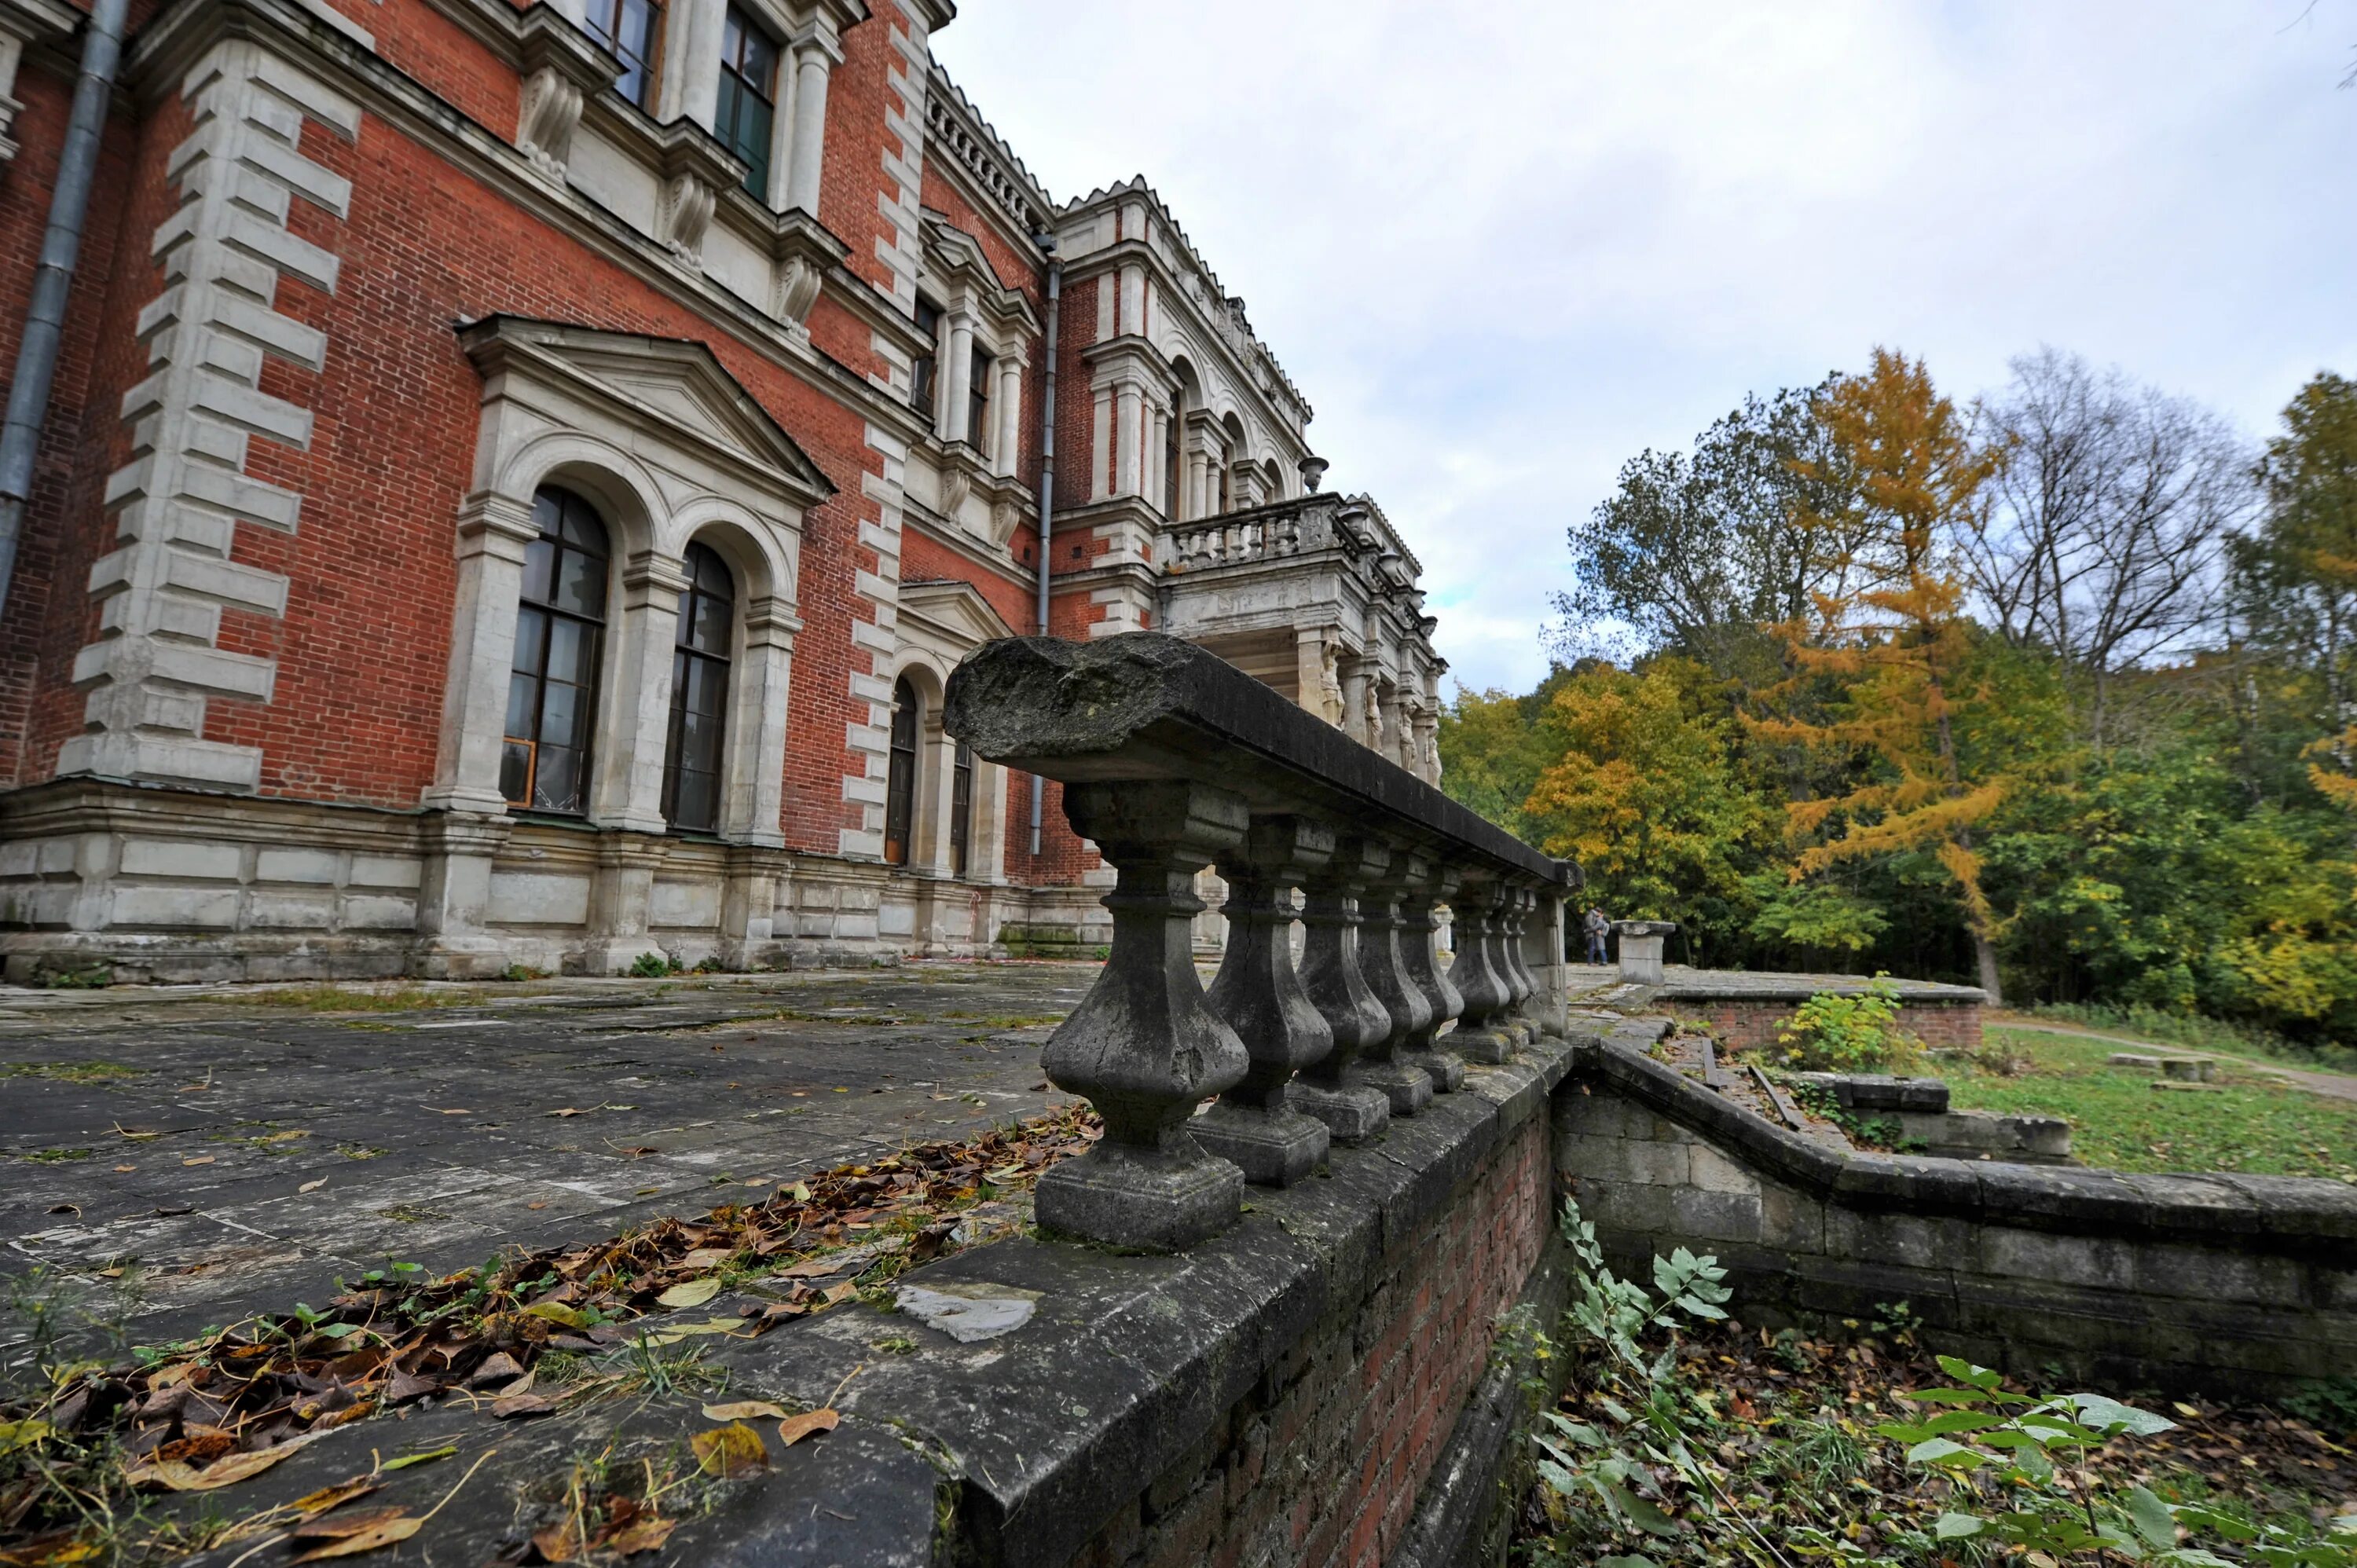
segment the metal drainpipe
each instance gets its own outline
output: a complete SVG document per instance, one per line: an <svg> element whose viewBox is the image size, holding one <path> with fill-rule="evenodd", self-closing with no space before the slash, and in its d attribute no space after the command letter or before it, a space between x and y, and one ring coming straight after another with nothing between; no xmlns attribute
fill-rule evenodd
<svg viewBox="0 0 2357 1568"><path fill-rule="evenodd" d="M1037 632L1042 638L1049 634L1049 596L1051 561L1060 267L1052 233L1038 237L1048 257L1045 342L1045 369L1042 423L1042 455L1039 495L1039 558L1037 591ZM1030 853L1035 861L1041 854L1044 779L1034 774L1030 789Z"/></svg>
<svg viewBox="0 0 2357 1568"><path fill-rule="evenodd" d="M128 0L96 0L89 23L42 245L0 435L0 609L5 611L27 504L91 187L120 53Z"/></svg>

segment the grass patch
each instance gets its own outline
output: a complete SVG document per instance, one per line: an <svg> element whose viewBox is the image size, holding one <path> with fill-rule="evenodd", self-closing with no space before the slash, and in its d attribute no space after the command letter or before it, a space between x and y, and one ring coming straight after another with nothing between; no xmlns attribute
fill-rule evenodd
<svg viewBox="0 0 2357 1568"><path fill-rule="evenodd" d="M59 1063L0 1063L0 1079L31 1078L81 1084L101 1084L123 1081L145 1076L148 1070L104 1061Z"/></svg>
<svg viewBox="0 0 2357 1568"><path fill-rule="evenodd" d="M2022 1070L2007 1076L1981 1064L1997 1055L1943 1065L1954 1108L2062 1116L2072 1123L2074 1156L2090 1166L2140 1172L2231 1172L2334 1178L2357 1185L2357 1102L2330 1100L2224 1062L2216 1086L2179 1090L2154 1090L2150 1073L2104 1065L2115 1047L2109 1042L1995 1027L1989 1036Z"/></svg>
<svg viewBox="0 0 2357 1568"><path fill-rule="evenodd" d="M2170 1012L2144 1005L2123 1006L2096 1004L2061 1004L2040 1006L2023 1014L2028 1018L2104 1032L2121 1037L2274 1062L2280 1065L2340 1072L2357 1072L2357 1047L2330 1042L2302 1043L2258 1027L2196 1015Z"/></svg>
<svg viewBox="0 0 2357 1568"><path fill-rule="evenodd" d="M990 1030L1010 1030L1060 1025L1066 1015L1062 1014L1032 1015L992 1015L953 1011L942 1015L942 1019L969 1023Z"/></svg>
<svg viewBox="0 0 2357 1568"><path fill-rule="evenodd" d="M406 986L376 992L330 984L274 988L259 992L210 993L200 999L216 1003L278 1007L312 1012L400 1012L481 1005L487 998L478 990L433 991Z"/></svg>

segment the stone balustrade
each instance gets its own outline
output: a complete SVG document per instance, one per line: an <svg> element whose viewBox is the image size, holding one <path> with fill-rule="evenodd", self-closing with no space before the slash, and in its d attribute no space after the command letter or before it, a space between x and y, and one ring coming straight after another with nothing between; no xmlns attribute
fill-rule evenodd
<svg viewBox="0 0 2357 1568"><path fill-rule="evenodd" d="M1013 638L981 647L952 676L944 727L985 758L1060 782L1067 818L1114 869L1113 945L1099 980L1043 1049L1047 1077L1096 1106L1106 1130L1095 1151L1050 1170L1037 1188L1037 1218L1045 1230L1121 1246L1176 1251L1218 1232L1240 1213L1244 1183L1286 1187L1317 1170L1333 1144L1363 1144L1464 1084L1466 1060L1495 1065L1564 1023L1565 901L1580 884L1577 866L1542 855L1211 653L1167 635L1135 632L1085 643ZM1210 865L1230 885L1231 939L1208 993L1190 960L1195 874ZM1458 954L1444 975L1434 956L1437 906L1453 911ZM1292 926L1304 928L1297 964Z"/></svg>

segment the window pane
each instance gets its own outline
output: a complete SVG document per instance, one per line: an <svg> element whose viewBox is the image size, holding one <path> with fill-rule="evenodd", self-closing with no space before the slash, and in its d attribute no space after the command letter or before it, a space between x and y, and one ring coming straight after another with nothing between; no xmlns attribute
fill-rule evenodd
<svg viewBox="0 0 2357 1568"><path fill-rule="evenodd" d="M561 616L554 618L549 629L547 674L550 679L585 685L590 682L594 667L597 639L595 628Z"/></svg>
<svg viewBox="0 0 2357 1568"><path fill-rule="evenodd" d="M673 820L675 825L685 829L710 832L717 825L717 778L713 774L683 770L678 775Z"/></svg>
<svg viewBox="0 0 2357 1568"><path fill-rule="evenodd" d="M561 536L567 544L584 549L601 558L608 553L605 531L593 510L578 498L568 494L564 497Z"/></svg>
<svg viewBox="0 0 2357 1568"><path fill-rule="evenodd" d="M558 607L593 618L603 618L606 593L606 561L569 547L561 553L554 601Z"/></svg>
<svg viewBox="0 0 2357 1568"><path fill-rule="evenodd" d="M700 651L725 658L730 653L732 607L727 600L698 593L695 609L694 645Z"/></svg>
<svg viewBox="0 0 2357 1568"><path fill-rule="evenodd" d="M571 748L543 744L538 751L533 805L538 809L576 813L583 809L581 783L581 753Z"/></svg>
<svg viewBox="0 0 2357 1568"><path fill-rule="evenodd" d="M537 674L542 671L547 635L547 618L544 612L527 606L519 609L512 668L521 672Z"/></svg>
<svg viewBox="0 0 2357 1568"><path fill-rule="evenodd" d="M528 544L522 576L522 598L528 601L544 603L550 599L553 590L554 561L558 547L554 541L543 536Z"/></svg>
<svg viewBox="0 0 2357 1568"><path fill-rule="evenodd" d="M500 766L500 788L503 798L511 804L528 805L532 748L528 742L510 739L503 746Z"/></svg>
<svg viewBox="0 0 2357 1568"><path fill-rule="evenodd" d="M546 746L577 746L587 738L580 731L586 717L586 704L582 700L585 694L580 687L552 681L545 686L543 696L539 738Z"/></svg>
<svg viewBox="0 0 2357 1568"><path fill-rule="evenodd" d="M533 676L520 671L511 674L504 732L506 736L528 740L534 736L533 720L537 709L537 682Z"/></svg>

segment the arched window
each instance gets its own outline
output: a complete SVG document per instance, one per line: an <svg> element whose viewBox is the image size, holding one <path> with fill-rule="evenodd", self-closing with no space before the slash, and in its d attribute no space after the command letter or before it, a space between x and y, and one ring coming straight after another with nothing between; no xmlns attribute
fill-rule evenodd
<svg viewBox="0 0 2357 1568"><path fill-rule="evenodd" d="M587 502L568 491L548 487L536 493L533 512L541 534L527 547L518 615L500 773L502 793L511 806L577 815L586 810L592 726L608 595L608 547L606 529Z"/></svg>
<svg viewBox="0 0 2357 1568"><path fill-rule="evenodd" d="M960 740L954 749L950 822L950 836L953 875L962 878L967 876L973 811L974 759L970 747Z"/></svg>
<svg viewBox="0 0 2357 1568"><path fill-rule="evenodd" d="M913 827L919 715L917 695L905 677L895 684L890 732L886 811L884 857L888 864L904 865L909 863Z"/></svg>
<svg viewBox="0 0 2357 1568"><path fill-rule="evenodd" d="M727 567L715 552L701 543L690 543L683 561L691 584L680 596L662 802L665 816L674 829L712 832L718 828L726 703L734 622L733 581Z"/></svg>

